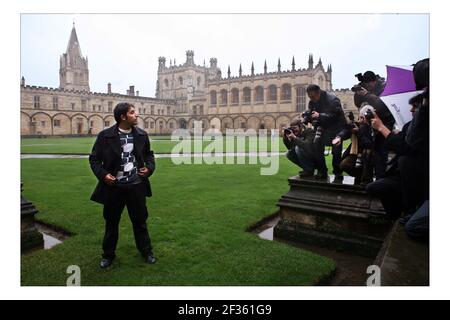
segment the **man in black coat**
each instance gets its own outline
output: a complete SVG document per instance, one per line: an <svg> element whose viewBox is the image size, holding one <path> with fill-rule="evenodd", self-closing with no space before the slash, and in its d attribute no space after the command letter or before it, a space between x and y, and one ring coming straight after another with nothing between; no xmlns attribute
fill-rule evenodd
<svg viewBox="0 0 450 320"><path fill-rule="evenodd" d="M90 199L103 205L103 214L105 221L105 233L103 241L103 258L100 263L100 268L106 268L110 266L115 258L115 252L118 240L119 226L122 211L126 205L132 223L136 246L147 263L152 264L157 261L153 255L151 242L146 223L148 216L146 197L151 197L151 190L148 177L155 171L155 162L153 153L150 149L148 134L143 130L137 127L137 114L133 105L126 103L119 103L114 110L114 116L117 124L100 132L98 135L89 158L90 167L99 181Z"/></svg>
<svg viewBox="0 0 450 320"><path fill-rule="evenodd" d="M334 95L323 90L318 86L313 84L307 87L307 93L310 100L308 108L312 113L312 119L315 124L316 136L314 143L316 151L316 164L315 166L318 171L316 178L322 180L328 179L327 170L324 154L325 146L332 146L333 163L333 172L335 175L335 182L342 182L343 178L340 165L342 154L342 144L337 145L333 145L332 141L336 136L344 127L346 123L345 115L342 108L340 100Z"/></svg>

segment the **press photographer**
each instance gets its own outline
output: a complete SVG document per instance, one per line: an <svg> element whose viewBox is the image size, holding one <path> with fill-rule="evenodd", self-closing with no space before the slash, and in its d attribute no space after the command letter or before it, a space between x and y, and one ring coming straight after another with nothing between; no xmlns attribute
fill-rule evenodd
<svg viewBox="0 0 450 320"><path fill-rule="evenodd" d="M312 84L307 87L307 93L310 100L308 107L314 127L315 137L313 141L315 160L315 167L318 171L315 179L328 180L328 171L324 157L325 146L332 146L332 156L333 172L335 176L335 182L342 182L343 178L340 166L342 149L342 144L333 145L332 141L343 128L346 124L346 119L340 101L336 96L321 89L316 85Z"/></svg>
<svg viewBox="0 0 450 320"><path fill-rule="evenodd" d="M300 178L310 178L314 176L314 153L313 142L315 134L314 130L312 128L311 124L306 125L300 120L296 120L291 123L289 128L282 128L283 132L283 142L288 149L286 155L288 159L304 170L299 172Z"/></svg>

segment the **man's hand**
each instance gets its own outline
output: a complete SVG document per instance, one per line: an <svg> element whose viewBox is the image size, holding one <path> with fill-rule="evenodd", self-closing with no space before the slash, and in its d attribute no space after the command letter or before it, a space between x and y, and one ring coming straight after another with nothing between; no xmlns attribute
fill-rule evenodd
<svg viewBox="0 0 450 320"><path fill-rule="evenodd" d="M374 113L374 117L371 121L372 128L375 130L379 132L386 138L391 132L383 123L376 113Z"/></svg>
<svg viewBox="0 0 450 320"><path fill-rule="evenodd" d="M291 131L291 133L287 135L287 138L291 141L296 138L295 134Z"/></svg>
<svg viewBox="0 0 450 320"><path fill-rule="evenodd" d="M371 119L371 124L373 129L379 131L384 127L385 127L382 121L374 111L373 115L375 116Z"/></svg>
<svg viewBox="0 0 450 320"><path fill-rule="evenodd" d="M113 183L116 181L116 177L110 174L107 174L104 178L104 182L109 185L115 184Z"/></svg>
<svg viewBox="0 0 450 320"><path fill-rule="evenodd" d="M336 137L336 138L332 140L332 144L338 146L340 145L342 141L341 137L337 136L339 137Z"/></svg>
<svg viewBox="0 0 450 320"><path fill-rule="evenodd" d="M312 118L315 119L319 118L319 115L321 114L317 113L319 112L313 111L311 115Z"/></svg>
<svg viewBox="0 0 450 320"><path fill-rule="evenodd" d="M144 168L140 168L138 174L139 176L144 177L148 177L150 173L150 170L146 167L142 167Z"/></svg>

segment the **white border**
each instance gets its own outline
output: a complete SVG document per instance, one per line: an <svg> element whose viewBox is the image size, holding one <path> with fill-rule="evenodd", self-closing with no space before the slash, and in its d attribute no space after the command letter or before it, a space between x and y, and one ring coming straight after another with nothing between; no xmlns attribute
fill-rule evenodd
<svg viewBox="0 0 450 320"><path fill-rule="evenodd" d="M212 6L210 1L185 1L179 0L167 2L133 1L91 1L83 5L78 1L65 2L52 0L7 2L7 7L2 3L0 23L2 49L1 50L2 75L0 79L3 99L1 105L4 122L3 134L16 137L15 143L4 146L2 152L9 155L8 163L2 163L2 167L8 166L8 170L2 174L2 202L0 230L1 261L0 268L0 298L9 299L219 299L407 299L437 299L449 297L449 277L447 276L450 264L448 247L449 221L450 214L446 200L449 196L449 189L445 184L449 179L447 160L449 155L448 146L449 108L448 95L448 60L449 54L446 31L450 29L446 1L394 1L380 0L371 2L365 1L310 1L251 1L223 0ZM319 287L196 287L70 288L38 288L20 287L20 250L18 230L20 230L18 215L19 208L20 152L19 82L20 78L20 13L41 13L106 12L118 13L151 12L165 13L169 12L182 13L242 12L255 13L261 12L298 13L430 13L430 32L432 68L431 79L432 86L431 151L432 156L431 175L431 210L432 214L431 283L431 288L341 288ZM438 169L444 167L445 173Z"/></svg>

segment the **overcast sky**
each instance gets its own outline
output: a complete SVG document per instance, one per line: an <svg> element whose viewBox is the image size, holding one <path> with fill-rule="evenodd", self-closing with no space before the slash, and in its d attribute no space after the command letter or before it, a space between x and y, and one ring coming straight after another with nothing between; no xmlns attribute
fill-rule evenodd
<svg viewBox="0 0 450 320"><path fill-rule="evenodd" d="M135 85L135 90L140 90L140 95L154 97L159 56L166 56L168 66L171 59L176 59L177 64L185 63L185 50L194 50L194 62L203 66L203 60L208 66L210 57L216 57L224 77L230 64L232 75L237 75L241 62L244 74L249 74L253 60L256 74L262 72L265 58L270 71L276 71L278 58L281 59L282 70L290 69L293 55L298 68L306 68L309 52L314 55L314 64L321 57L325 68L332 63L334 88L350 88L356 81L353 75L370 69L385 77L385 65L408 65L429 56L429 16L424 14L343 15L339 14L315 15L311 14L297 15L256 14L252 15L199 15L177 14L166 15L88 14L67 15L55 14L22 14L21 19L21 76L25 76L27 84L54 87L59 87L59 56L65 52L74 20L83 56L89 57L90 83L91 91L106 92L108 82L112 83L112 92L125 93L129 85Z"/></svg>

